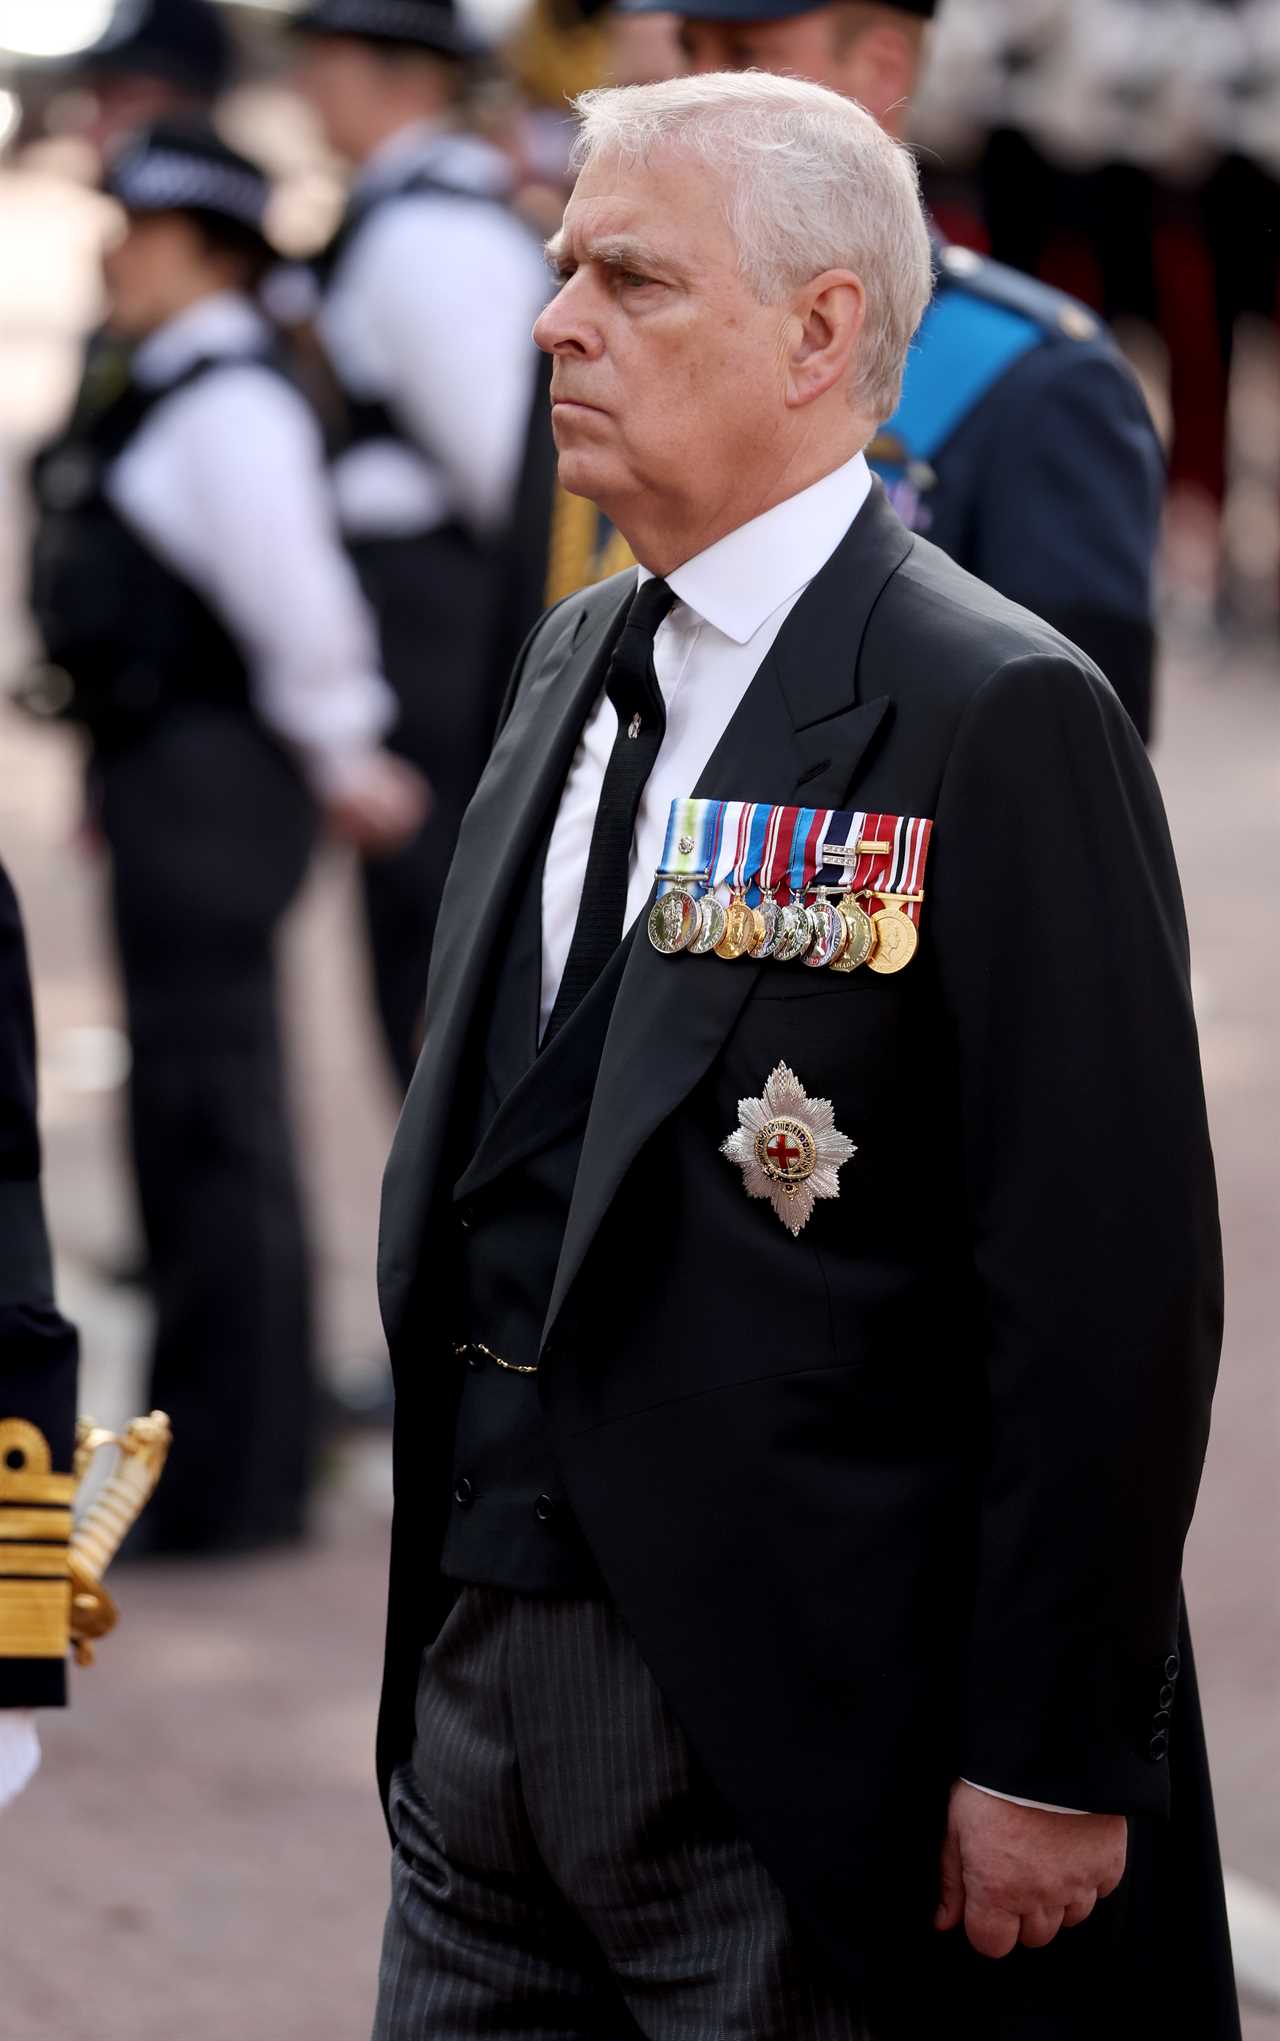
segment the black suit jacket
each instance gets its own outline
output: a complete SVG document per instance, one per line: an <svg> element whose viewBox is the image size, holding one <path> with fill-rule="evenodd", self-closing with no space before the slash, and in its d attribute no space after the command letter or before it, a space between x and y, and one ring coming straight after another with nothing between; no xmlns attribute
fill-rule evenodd
<svg viewBox="0 0 1280 2041"><path fill-rule="evenodd" d="M47 1639L40 1656L30 1652L30 1638L49 1627L33 1615L31 1604L48 1596L48 1579L31 1578L29 1530L5 1529L19 1516L30 1526L32 1494L43 1493L28 1427L35 1427L47 1449L50 1472L70 1475L75 1433L77 1338L54 1305L51 1266L39 1188L40 1153L36 1122L35 1042L27 958L18 907L8 877L0 867L0 1533L0 1708L57 1704L65 1700L65 1663L69 1610L58 1621L61 1643ZM50 1526L40 1544L46 1555L65 1550L64 1509L41 1506ZM6 1484L6 1472L17 1473L18 1482Z"/></svg>
<svg viewBox="0 0 1280 2041"><path fill-rule="evenodd" d="M1136 732L1098 671L1071 644L907 533L877 490L781 632L694 792L731 798L863 807L935 818L918 958L897 977L659 956L634 928L600 1067L544 1340L538 1387L570 1498L608 1586L709 1773L804 1918L852 1968L882 1929L928 1922L947 1790L957 1775L1053 1804L1150 1815L1168 1809L1167 1708L1176 1682L1180 1559L1205 1446L1222 1313L1218 1233L1178 881L1159 796ZM433 956L425 1046L386 1173L379 1280L400 1397L391 1611L381 1750L384 1772L410 1749L416 1662L451 1592L433 1576L446 1499L454 1379L448 1234L437 1218L464 1163L450 1135L484 984L523 865L561 785L634 578L625 575L561 604L525 647L503 731L463 829ZM793 1239L718 1150L781 1060L858 1146L833 1200Z"/></svg>

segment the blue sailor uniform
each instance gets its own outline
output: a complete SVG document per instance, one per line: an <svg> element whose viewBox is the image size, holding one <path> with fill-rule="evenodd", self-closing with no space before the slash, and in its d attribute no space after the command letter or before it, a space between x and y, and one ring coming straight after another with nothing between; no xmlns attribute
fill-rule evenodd
<svg viewBox="0 0 1280 2041"><path fill-rule="evenodd" d="M969 571L1061 629L1100 665L1144 738L1150 735L1154 645L1153 572L1164 490L1164 459L1138 383L1100 321L1076 300L962 247L939 244L937 288L909 358L902 402L868 451L900 515Z"/></svg>

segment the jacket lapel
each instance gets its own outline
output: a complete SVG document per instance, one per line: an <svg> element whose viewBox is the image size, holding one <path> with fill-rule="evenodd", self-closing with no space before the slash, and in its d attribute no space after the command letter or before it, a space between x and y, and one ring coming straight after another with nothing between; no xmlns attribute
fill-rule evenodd
<svg viewBox="0 0 1280 2041"><path fill-rule="evenodd" d="M864 632L885 585L908 555L914 542L877 486L837 551L798 602L713 754L694 792L700 796L825 806L844 805L864 759L891 706L888 695L859 699L858 668ZM710 1067L758 978L755 969L709 963L699 970L695 987L681 963L658 955L647 941L643 913L629 937L627 956L594 1092L574 1194L544 1334L548 1335L610 1202L640 1148Z"/></svg>
<svg viewBox="0 0 1280 2041"><path fill-rule="evenodd" d="M588 710L597 695L634 583L626 576L612 601L594 600L569 609L563 630L551 642L536 676L520 693L464 819L442 902L427 992L423 1049L397 1128L383 1181L378 1267L381 1307L389 1338L395 1338L409 1301L464 1056L488 969L504 941L503 916L526 893L528 860L536 854L541 830L565 780Z"/></svg>

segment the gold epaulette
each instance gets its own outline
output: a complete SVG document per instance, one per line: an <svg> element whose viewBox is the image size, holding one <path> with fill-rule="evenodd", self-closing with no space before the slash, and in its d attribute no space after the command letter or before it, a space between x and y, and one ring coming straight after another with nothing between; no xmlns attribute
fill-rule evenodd
<svg viewBox="0 0 1280 2041"><path fill-rule="evenodd" d="M70 1583L68 1549L72 1530L72 1504L77 1484L75 1475L54 1473L49 1443L35 1424L16 1418L0 1421L0 1659L61 1659L67 1654L70 1628Z"/></svg>
<svg viewBox="0 0 1280 2041"><path fill-rule="evenodd" d="M591 586L636 563L627 541L614 529L605 537L599 508L585 498L569 494L557 485L553 503L545 600L548 607L583 588Z"/></svg>

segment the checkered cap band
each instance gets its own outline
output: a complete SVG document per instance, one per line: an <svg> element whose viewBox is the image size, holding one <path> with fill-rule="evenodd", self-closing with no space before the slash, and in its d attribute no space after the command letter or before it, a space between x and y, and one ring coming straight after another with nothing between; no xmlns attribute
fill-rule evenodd
<svg viewBox="0 0 1280 2041"><path fill-rule="evenodd" d="M267 200L266 182L238 167L162 148L147 148L128 153L112 166L107 186L126 208L137 211L202 210L227 217L262 232Z"/></svg>

